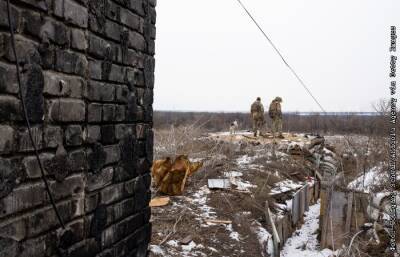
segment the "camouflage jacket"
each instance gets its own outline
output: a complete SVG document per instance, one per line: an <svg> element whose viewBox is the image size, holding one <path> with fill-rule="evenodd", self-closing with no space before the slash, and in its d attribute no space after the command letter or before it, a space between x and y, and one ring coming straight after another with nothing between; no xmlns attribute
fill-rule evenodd
<svg viewBox="0 0 400 257"><path fill-rule="evenodd" d="M264 114L264 107L260 101L255 101L251 106L250 112L252 113L250 114L256 114L254 113L260 114Z"/></svg>
<svg viewBox="0 0 400 257"><path fill-rule="evenodd" d="M264 114L264 108L261 102L259 101L255 101L251 106L251 114L253 118L259 118L259 119L263 118Z"/></svg>
<svg viewBox="0 0 400 257"><path fill-rule="evenodd" d="M273 119L276 118L282 118L282 115L281 106L280 102L273 100L275 101L272 101L269 107L269 117Z"/></svg>

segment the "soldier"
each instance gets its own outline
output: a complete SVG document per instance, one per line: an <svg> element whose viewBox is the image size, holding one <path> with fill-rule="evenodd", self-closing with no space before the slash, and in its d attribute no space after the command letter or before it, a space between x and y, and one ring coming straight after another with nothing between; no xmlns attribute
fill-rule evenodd
<svg viewBox="0 0 400 257"><path fill-rule="evenodd" d="M261 129L264 124L264 108L262 103L261 102L261 98L259 97L258 96L256 100L251 106L251 116L253 124L253 126L254 136L257 137L258 131L261 135Z"/></svg>
<svg viewBox="0 0 400 257"><path fill-rule="evenodd" d="M269 107L269 116L272 120L272 129L273 137L276 138L276 135L277 131L279 133L278 137L282 139L284 138L282 134L282 115L281 106L282 98L280 97L276 97L271 103Z"/></svg>

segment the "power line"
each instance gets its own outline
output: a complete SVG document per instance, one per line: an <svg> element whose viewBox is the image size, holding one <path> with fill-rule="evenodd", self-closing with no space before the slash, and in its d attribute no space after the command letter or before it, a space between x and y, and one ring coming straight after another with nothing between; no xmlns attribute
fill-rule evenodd
<svg viewBox="0 0 400 257"><path fill-rule="evenodd" d="M60 224L63 229L65 229L65 226L52 196L48 182L45 176L43 165L39 155L37 147L32 135L31 126L29 121L26 107L25 102L22 91L19 64L18 55L17 57L16 51L13 25L11 19L11 11L10 4L9 0L7 0L7 14L11 37L11 42L14 58L15 58L16 66L17 79L19 88L19 92L22 105L23 113L24 117L28 130L29 137L35 153L36 157L41 173L42 180L44 181L45 187L51 203Z"/></svg>
<svg viewBox="0 0 400 257"><path fill-rule="evenodd" d="M307 92L313 99L324 113L326 113L325 109L322 106L303 81L299 76L297 73L288 63L278 49L272 41L264 31L252 15L240 0L237 0L237 1L258 28L271 45L280 57L285 64L294 75L303 87Z"/></svg>

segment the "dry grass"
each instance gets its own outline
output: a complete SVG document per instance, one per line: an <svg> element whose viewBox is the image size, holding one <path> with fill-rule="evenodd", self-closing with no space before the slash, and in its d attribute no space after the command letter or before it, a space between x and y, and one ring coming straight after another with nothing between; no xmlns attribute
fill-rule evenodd
<svg viewBox="0 0 400 257"><path fill-rule="evenodd" d="M167 156L175 156L183 154L190 155L197 152L207 150L203 148L199 144L197 139L204 134L204 124L198 124L198 122L191 125L185 126L180 126L176 127L171 125L169 129L155 129L154 133L155 139L155 144L154 146L156 159L161 158Z"/></svg>
<svg viewBox="0 0 400 257"><path fill-rule="evenodd" d="M211 192L208 204L216 209L219 217L230 220L243 219L233 224L245 224L252 220L264 221L265 204L267 200L272 206L275 201L281 202L287 199L272 199L269 195L270 190L273 185L283 179L305 180L306 176L313 175L303 158L284 157L271 161L271 145L256 147L252 145L244 145L214 140L206 137L205 123L195 122L194 124L176 127L172 126L168 129L155 130L155 158L162 158L168 156L173 157L184 153L191 158L198 158L204 161L204 168L192 176L187 186L188 194L194 192L206 184L208 178L223 178L225 172L239 169L236 162L237 158L244 155L254 157L252 164L259 165L263 169L246 169L242 178L257 186L251 189L251 194L229 190ZM351 153L349 160L341 159L344 172L347 182L363 174L370 169L386 161L387 151L387 140L379 136L368 136L350 135L336 138L332 143L338 156L342 157ZM368 246L362 238L354 241L350 248L341 253L340 257L367 256L379 256L375 255L367 255ZM168 223L168 228L174 233L187 234L186 228L196 226L190 223L190 219L185 218L181 220L173 220ZM223 238L227 232L223 230L215 230L214 234ZM242 235L251 233L242 226L243 228L235 227ZM237 213L249 212L251 216L238 218ZM196 240L201 242L207 239L193 235ZM275 176L276 171L280 176ZM164 240L160 237L159 241Z"/></svg>

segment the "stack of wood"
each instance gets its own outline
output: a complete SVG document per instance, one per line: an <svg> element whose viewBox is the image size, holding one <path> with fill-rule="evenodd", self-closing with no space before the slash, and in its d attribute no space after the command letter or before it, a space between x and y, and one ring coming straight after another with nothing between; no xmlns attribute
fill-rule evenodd
<svg viewBox="0 0 400 257"><path fill-rule="evenodd" d="M187 155L181 155L176 157L174 161L169 157L159 160L154 161L151 170L152 175L154 184L157 189L161 192L168 195L181 195L183 192L188 179L192 174L198 170L203 166L203 162L190 162Z"/></svg>

